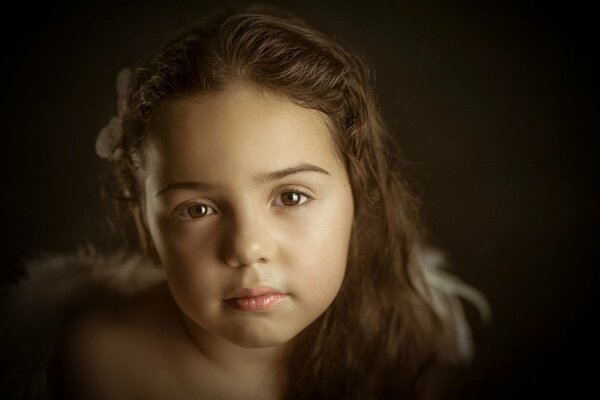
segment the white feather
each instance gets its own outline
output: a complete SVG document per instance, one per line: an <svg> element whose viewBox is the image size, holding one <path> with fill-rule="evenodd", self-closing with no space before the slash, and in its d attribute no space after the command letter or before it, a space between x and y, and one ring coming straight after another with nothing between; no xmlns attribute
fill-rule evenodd
<svg viewBox="0 0 600 400"><path fill-rule="evenodd" d="M469 323L466 318L461 298L473 305L478 312L484 322L488 322L491 317L490 307L484 296L474 288L468 285L455 276L442 269L446 263L443 254L438 250L431 248L423 248L417 254L417 261L421 266L425 281L424 295L429 298L433 308L441 321L444 332L445 346L446 350L444 356L450 361L469 361L473 355L473 340Z"/></svg>

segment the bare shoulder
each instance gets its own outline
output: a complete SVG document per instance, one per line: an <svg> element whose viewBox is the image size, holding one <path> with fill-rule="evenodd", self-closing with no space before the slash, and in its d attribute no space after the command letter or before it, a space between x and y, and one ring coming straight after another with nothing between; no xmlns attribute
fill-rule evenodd
<svg viewBox="0 0 600 400"><path fill-rule="evenodd" d="M160 380L160 374L153 370L158 365L157 360L164 359L164 354L169 354L169 345L177 342L170 339L178 328L168 303L161 294L164 288L155 287L130 298L117 300L93 309L77 320L65 335L59 350L60 386L65 398L108 399L128 399L140 397L140 390L147 386L148 376Z"/></svg>
<svg viewBox="0 0 600 400"><path fill-rule="evenodd" d="M128 354L124 354L122 350L127 349L126 342L127 332L119 326L103 311L95 310L87 313L74 324L63 338L59 351L60 382L58 386L66 398L87 398L91 399L110 398L127 398L125 383L119 368L122 364L122 359L129 359Z"/></svg>

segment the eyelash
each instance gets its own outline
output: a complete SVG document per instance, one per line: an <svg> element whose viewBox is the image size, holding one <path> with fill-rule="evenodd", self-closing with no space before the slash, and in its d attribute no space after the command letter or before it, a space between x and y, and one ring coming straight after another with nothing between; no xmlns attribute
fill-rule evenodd
<svg viewBox="0 0 600 400"><path fill-rule="evenodd" d="M216 214L216 210L211 206L205 203L199 202L193 202L182 206L176 214L176 219L192 220L201 219L209 215ZM285 195L295 194L299 196L300 201L298 204L286 205L281 202L278 204L274 203L278 200L272 202L277 206L281 206L287 208L294 209L302 207L306 205L313 200L313 197L296 188L286 188L277 195L276 199L281 199ZM194 207L202 207L206 209L205 214L195 217L189 215L189 211Z"/></svg>

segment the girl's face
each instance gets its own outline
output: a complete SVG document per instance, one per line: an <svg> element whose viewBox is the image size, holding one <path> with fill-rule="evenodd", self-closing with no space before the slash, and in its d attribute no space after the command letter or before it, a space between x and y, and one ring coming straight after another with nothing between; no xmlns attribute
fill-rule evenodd
<svg viewBox="0 0 600 400"><path fill-rule="evenodd" d="M189 326L204 334L215 335L245 347L264 347L286 343L325 311L339 291L345 272L353 215L352 192L345 169L336 153L324 115L301 107L281 97L243 87L197 98L172 100L163 105L152 128L152 139L146 148L147 163L143 180L145 196L144 215L151 237L167 276L168 285Z"/></svg>

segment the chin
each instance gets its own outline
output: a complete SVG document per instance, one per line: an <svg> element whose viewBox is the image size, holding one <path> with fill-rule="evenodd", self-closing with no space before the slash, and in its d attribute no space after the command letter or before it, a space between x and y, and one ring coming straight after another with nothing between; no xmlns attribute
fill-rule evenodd
<svg viewBox="0 0 600 400"><path fill-rule="evenodd" d="M231 342L239 346L247 348L260 348L275 347L284 345L291 341L296 335L289 332L275 332L268 330L239 330L227 335L227 339Z"/></svg>

